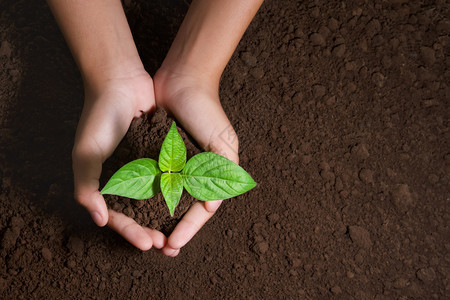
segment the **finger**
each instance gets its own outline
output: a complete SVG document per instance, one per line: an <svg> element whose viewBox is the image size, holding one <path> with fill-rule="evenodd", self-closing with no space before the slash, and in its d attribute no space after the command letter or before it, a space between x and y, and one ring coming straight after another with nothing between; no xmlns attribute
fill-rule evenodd
<svg viewBox="0 0 450 300"><path fill-rule="evenodd" d="M90 214L93 220L96 225L102 227L106 225L108 220L108 212L106 204L102 195L101 196L97 189L96 191L86 194L75 194L75 198L81 205L85 207Z"/></svg>
<svg viewBox="0 0 450 300"><path fill-rule="evenodd" d="M189 218L184 226L182 223L186 216L183 219L177 226L172 234L168 239L172 242L162 249L163 254L167 256L174 257L178 255L181 247L188 243L192 238L201 228L206 222L217 210L222 203L222 199L217 201L209 201L199 203L204 205L204 209L211 214L204 222L195 224L189 224ZM190 235L184 235L185 233L191 231ZM178 229L181 233L177 233ZM181 223L182 228L179 227ZM189 211L193 210L191 208ZM175 232L175 237L173 236ZM179 237L176 236L179 235Z"/></svg>
<svg viewBox="0 0 450 300"><path fill-rule="evenodd" d="M122 214L110 209L109 214L108 226L122 236L129 242L136 247L144 251L151 249L153 242L152 237L145 231L143 227L139 225L132 219L123 214Z"/></svg>
<svg viewBox="0 0 450 300"><path fill-rule="evenodd" d="M165 235L159 231L157 230L145 227L144 228L145 232L150 236L153 242L153 247L157 249L161 249L166 245L167 241L167 239Z"/></svg>
<svg viewBox="0 0 450 300"><path fill-rule="evenodd" d="M194 203L182 219L177 225L172 233L169 238L167 244L167 249L179 249L188 243L192 238L202 227L214 214L215 211L209 212L205 207L204 202L199 201Z"/></svg>

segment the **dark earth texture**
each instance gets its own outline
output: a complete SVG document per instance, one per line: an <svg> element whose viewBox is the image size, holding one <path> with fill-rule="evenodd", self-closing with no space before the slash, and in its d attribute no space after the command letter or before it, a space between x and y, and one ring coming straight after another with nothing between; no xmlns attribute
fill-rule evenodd
<svg viewBox="0 0 450 300"><path fill-rule="evenodd" d="M376 0L372 1L268 1L264 3L240 43L222 77L220 93L223 105L240 139L240 163L259 183L256 188L241 196L225 201L218 212L176 258L168 258L155 251L140 252L110 229L96 227L86 212L73 199L71 152L75 130L82 109L83 91L79 72L45 1L0 0L0 297L4 299L303 299L450 299L450 133L449 129L450 69L450 37L449 4L445 1ZM152 75L162 62L189 5L184 1L128 1L124 5L144 65ZM105 165L102 184L123 164L141 157L157 158L162 141L172 121L162 110L154 115L136 120L121 145ZM139 202L108 196L108 205L133 217L140 223L169 233L193 200L186 194L172 219L161 197ZM190 157L201 150L180 127Z"/></svg>

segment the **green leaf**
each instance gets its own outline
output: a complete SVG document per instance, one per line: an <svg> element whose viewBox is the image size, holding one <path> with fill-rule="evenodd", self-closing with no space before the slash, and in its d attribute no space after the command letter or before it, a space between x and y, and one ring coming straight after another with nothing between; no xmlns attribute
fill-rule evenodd
<svg viewBox="0 0 450 300"><path fill-rule="evenodd" d="M161 173L158 167L158 163L152 159L144 158L142 159L135 160L125 165L116 172L110 179L100 193L103 194L109 194L122 196L140 200L143 199L151 198L160 191L160 180L159 180Z"/></svg>
<svg viewBox="0 0 450 300"><path fill-rule="evenodd" d="M180 173L163 173L161 177L161 190L164 197L166 203L169 209L171 215L173 217L174 211L180 200L182 194L183 188L183 182L182 177Z"/></svg>
<svg viewBox="0 0 450 300"><path fill-rule="evenodd" d="M175 121L173 122L169 131L162 145L159 157L159 168L164 172L180 172L185 165L186 161L186 148L184 143L182 139L177 130Z"/></svg>
<svg viewBox="0 0 450 300"><path fill-rule="evenodd" d="M192 157L187 163L182 172L184 186L189 193L197 199L205 201L225 199L239 195L248 191L257 185L252 178L243 168L233 162L222 156L211 152L203 152Z"/></svg>

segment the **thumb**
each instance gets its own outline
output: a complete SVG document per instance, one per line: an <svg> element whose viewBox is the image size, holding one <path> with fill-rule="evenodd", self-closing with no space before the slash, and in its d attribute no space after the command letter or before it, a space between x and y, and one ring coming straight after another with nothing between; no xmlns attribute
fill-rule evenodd
<svg viewBox="0 0 450 300"><path fill-rule="evenodd" d="M99 179L102 167L102 158L94 152L75 146L72 154L74 178L74 196L78 203L85 207L90 214L94 222L99 226L105 226L108 221L108 212L106 204L103 197L98 190L99 188Z"/></svg>
<svg viewBox="0 0 450 300"><path fill-rule="evenodd" d="M109 216L106 204L103 197L99 191L99 179L101 174L103 161L113 152L117 145L125 134L132 117L127 118L126 114L115 106L111 105L105 105L100 101L95 102L85 102L76 134L72 157L74 177L74 189L75 199L83 206L87 209L95 223L99 226L104 226L108 223Z"/></svg>

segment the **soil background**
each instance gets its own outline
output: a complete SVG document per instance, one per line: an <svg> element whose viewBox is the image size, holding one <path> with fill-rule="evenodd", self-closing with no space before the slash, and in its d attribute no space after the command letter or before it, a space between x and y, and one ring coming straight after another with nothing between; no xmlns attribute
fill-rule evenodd
<svg viewBox="0 0 450 300"><path fill-rule="evenodd" d="M217 213L176 258L168 258L155 251L140 252L108 228L97 228L83 209L73 201L71 148L83 101L83 90L79 73L61 34L44 1L0 0L0 293L4 299L58 298L121 299L125 298L146 299L214 298L219 299L315 299L320 298L367 299L450 299L450 258L449 203L450 151L449 147L450 39L449 4L445 1L321 1L266 1L249 27L223 75L220 92L223 105L241 141L240 162L259 184L255 189L244 195L226 201ZM153 75L162 61L190 4L183 1L127 1L124 5L144 66ZM155 115L134 121L122 144L105 165L103 182L124 163L140 157L155 158L172 120L159 110ZM108 197L110 205L137 219L140 223L169 233L193 200L186 195L172 220L160 197L148 202L135 202L120 198ZM188 146L188 158L200 151L187 135L181 132Z"/></svg>

